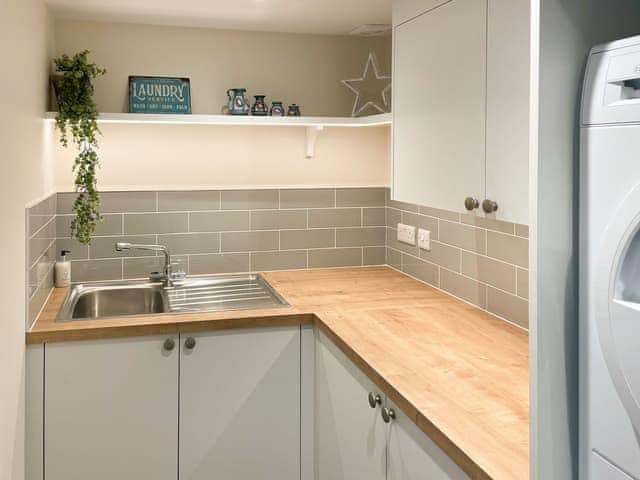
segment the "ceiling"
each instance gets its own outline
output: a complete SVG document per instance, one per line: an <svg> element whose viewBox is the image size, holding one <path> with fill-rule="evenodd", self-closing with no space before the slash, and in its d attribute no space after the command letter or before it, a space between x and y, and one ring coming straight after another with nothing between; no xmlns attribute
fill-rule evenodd
<svg viewBox="0 0 640 480"><path fill-rule="evenodd" d="M355 27L364 24L391 24L391 0L107 0L46 0L57 18L184 26L265 31L330 34L346 34Z"/></svg>

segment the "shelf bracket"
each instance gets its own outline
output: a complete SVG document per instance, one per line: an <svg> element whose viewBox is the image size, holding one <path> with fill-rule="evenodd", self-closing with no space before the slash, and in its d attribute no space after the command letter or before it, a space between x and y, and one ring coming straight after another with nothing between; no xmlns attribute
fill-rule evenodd
<svg viewBox="0 0 640 480"><path fill-rule="evenodd" d="M315 153L315 146L317 138L320 133L324 132L325 127L323 125L307 126L306 129L306 158L313 158Z"/></svg>

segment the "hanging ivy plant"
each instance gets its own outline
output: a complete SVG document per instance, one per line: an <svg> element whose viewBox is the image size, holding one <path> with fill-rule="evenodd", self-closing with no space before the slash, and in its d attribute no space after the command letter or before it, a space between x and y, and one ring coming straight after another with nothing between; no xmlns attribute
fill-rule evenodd
<svg viewBox="0 0 640 480"><path fill-rule="evenodd" d="M88 61L89 50L85 50L70 57L66 54L54 59L57 73L53 80L58 110L55 120L55 125L60 134L60 142L64 147L68 147L69 137L78 151L73 167L75 175L75 189L78 194L73 206L75 216L71 224L71 233L73 238L86 245L90 243L97 224L102 218L100 214L100 201L97 185L96 171L100 161L96 152L98 146L97 137L100 133L97 122L98 114L97 107L93 99L94 89L92 80L101 75L106 74L105 70Z"/></svg>

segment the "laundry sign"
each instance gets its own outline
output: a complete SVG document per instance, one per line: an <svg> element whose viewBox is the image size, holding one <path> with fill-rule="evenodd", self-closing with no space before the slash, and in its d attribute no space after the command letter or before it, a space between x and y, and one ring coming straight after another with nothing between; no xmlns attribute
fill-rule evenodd
<svg viewBox="0 0 640 480"><path fill-rule="evenodd" d="M145 76L129 76L129 113L136 113L163 114L191 114L190 78L153 77Z"/></svg>

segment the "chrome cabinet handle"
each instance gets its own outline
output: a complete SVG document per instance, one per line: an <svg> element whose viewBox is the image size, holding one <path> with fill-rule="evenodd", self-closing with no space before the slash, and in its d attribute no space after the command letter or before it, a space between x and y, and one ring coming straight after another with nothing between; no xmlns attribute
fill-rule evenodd
<svg viewBox="0 0 640 480"><path fill-rule="evenodd" d="M165 340L163 346L164 350L168 351L172 351L175 347L175 340L171 338L169 338Z"/></svg>
<svg viewBox="0 0 640 480"><path fill-rule="evenodd" d="M185 348L188 350L192 350L194 349L196 345L196 341L195 338L191 337L188 337L185 341Z"/></svg>
<svg viewBox="0 0 640 480"><path fill-rule="evenodd" d="M476 210L479 206L479 201L475 198L471 197L467 197L464 203L466 210L471 211Z"/></svg>
<svg viewBox="0 0 640 480"><path fill-rule="evenodd" d="M384 422L385 423L390 423L391 421L396 419L396 414L393 408L383 407L381 410L381 415Z"/></svg>
<svg viewBox="0 0 640 480"><path fill-rule="evenodd" d="M369 392L368 397L368 402L371 408L376 408L377 406L382 404L382 399L380 395L372 392Z"/></svg>
<svg viewBox="0 0 640 480"><path fill-rule="evenodd" d="M495 212L498 210L498 206L497 202L487 199L485 199L482 204L482 207L485 213L490 214Z"/></svg>

